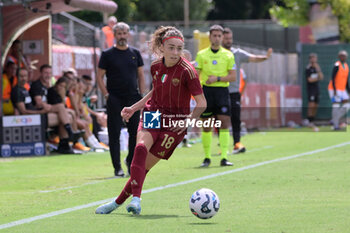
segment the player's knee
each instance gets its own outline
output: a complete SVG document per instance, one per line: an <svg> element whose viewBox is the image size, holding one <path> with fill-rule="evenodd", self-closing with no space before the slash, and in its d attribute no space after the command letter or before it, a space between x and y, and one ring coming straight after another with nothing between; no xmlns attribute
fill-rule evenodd
<svg viewBox="0 0 350 233"><path fill-rule="evenodd" d="M146 158L148 153L148 151L146 147L143 143L138 143L135 148L134 153L133 159L131 164L131 168L136 167L144 167L145 165Z"/></svg>
<svg viewBox="0 0 350 233"><path fill-rule="evenodd" d="M135 147L135 155L138 151L138 153L145 154L147 155L148 151L146 146L144 146L146 145L142 143L138 143Z"/></svg>
<svg viewBox="0 0 350 233"><path fill-rule="evenodd" d="M230 118L224 118L220 121L222 122L221 125L220 129L228 129L231 125L231 123Z"/></svg>
<svg viewBox="0 0 350 233"><path fill-rule="evenodd" d="M212 130L212 128L210 127L203 127L203 132L211 132Z"/></svg>

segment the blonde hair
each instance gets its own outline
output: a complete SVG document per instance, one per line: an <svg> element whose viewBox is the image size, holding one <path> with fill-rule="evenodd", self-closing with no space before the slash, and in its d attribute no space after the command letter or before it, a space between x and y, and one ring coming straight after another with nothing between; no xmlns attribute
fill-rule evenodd
<svg viewBox="0 0 350 233"><path fill-rule="evenodd" d="M162 53L159 48L163 43L164 40L170 37L178 37L182 40L184 40L184 38L181 32L176 28L172 26L160 26L153 34L150 43L151 50L155 55L160 56L162 55Z"/></svg>

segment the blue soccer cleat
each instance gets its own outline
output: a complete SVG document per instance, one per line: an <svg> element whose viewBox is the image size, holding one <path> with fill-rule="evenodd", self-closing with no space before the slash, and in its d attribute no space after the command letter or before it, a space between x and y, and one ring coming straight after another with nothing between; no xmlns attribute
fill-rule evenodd
<svg viewBox="0 0 350 233"><path fill-rule="evenodd" d="M110 213L119 207L119 205L114 201L112 201L112 202L104 204L98 207L95 211L96 214L108 214Z"/></svg>
<svg viewBox="0 0 350 233"><path fill-rule="evenodd" d="M126 206L126 210L129 212L131 212L135 215L139 215L141 211L141 207L140 202L141 199L138 197L133 197L130 203Z"/></svg>

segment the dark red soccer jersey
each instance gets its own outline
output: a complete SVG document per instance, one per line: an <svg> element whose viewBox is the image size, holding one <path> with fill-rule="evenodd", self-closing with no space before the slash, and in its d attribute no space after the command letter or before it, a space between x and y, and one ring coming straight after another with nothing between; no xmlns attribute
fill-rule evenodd
<svg viewBox="0 0 350 233"><path fill-rule="evenodd" d="M151 66L151 73L153 80L153 93L151 98L147 104L147 108L152 111L156 111L158 109L161 113L172 114L190 114L190 103L191 95L195 96L203 93L196 69L186 60L181 57L177 64L171 67L166 67L163 62L163 59L159 59L153 62Z"/></svg>

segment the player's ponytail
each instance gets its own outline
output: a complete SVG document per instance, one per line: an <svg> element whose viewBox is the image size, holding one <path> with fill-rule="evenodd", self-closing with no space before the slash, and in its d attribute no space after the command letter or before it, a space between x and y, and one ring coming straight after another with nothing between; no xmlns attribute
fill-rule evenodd
<svg viewBox="0 0 350 233"><path fill-rule="evenodd" d="M184 40L184 38L181 32L176 28L172 26L161 26L156 30L152 36L151 41L151 51L157 56L162 56L162 53L159 48L160 48L161 45L167 38L172 37L177 37L182 40Z"/></svg>

